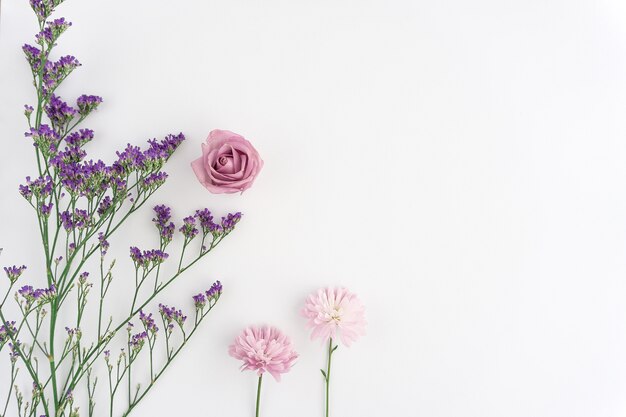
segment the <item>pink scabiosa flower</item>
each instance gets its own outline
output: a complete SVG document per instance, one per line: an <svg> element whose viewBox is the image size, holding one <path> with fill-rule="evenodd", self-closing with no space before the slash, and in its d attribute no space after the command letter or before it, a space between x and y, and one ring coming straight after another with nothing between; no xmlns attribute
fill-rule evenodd
<svg viewBox="0 0 626 417"><path fill-rule="evenodd" d="M364 316L364 306L356 295L344 288L324 288L309 296L301 313L307 320L307 326L313 329L311 336L312 339L320 338L323 343L338 337L344 345L348 346L365 333L366 322Z"/></svg>
<svg viewBox="0 0 626 417"><path fill-rule="evenodd" d="M323 342L328 342L327 361L326 370L320 369L324 379L326 391L325 400L325 416L329 417L329 392L332 356L338 347L333 342L333 338L339 338L344 345L348 346L360 336L365 334L366 322L364 316L364 306L356 295L344 288L327 288L321 289L307 298L301 313L307 320L307 326L313 329L311 339L319 338Z"/></svg>
<svg viewBox="0 0 626 417"><path fill-rule="evenodd" d="M269 373L274 377L276 381L280 381L282 374L288 372L291 368L298 356L293 347L288 337L283 334L280 330L274 327L266 326L258 327L252 326L247 328L236 338L234 342L229 348L229 355L244 362L240 369L256 371L258 376L257 398L256 405L256 416L259 416L260 395L262 379L265 372Z"/></svg>

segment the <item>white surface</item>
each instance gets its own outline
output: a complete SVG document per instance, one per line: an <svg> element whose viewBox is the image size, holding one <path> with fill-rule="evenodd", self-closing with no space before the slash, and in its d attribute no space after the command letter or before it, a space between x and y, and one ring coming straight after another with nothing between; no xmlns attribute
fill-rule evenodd
<svg viewBox="0 0 626 417"><path fill-rule="evenodd" d="M71 0L58 10L75 24L60 42L59 51L76 55L83 64L60 91L70 99L83 92L103 95L105 103L86 125L95 129L98 140L89 151L110 161L123 144L182 130L189 139L169 165L170 181L152 201L172 204L178 217L203 206L244 211L246 217L234 235L162 299L181 304L208 279L222 279L227 292L203 329L135 414L139 416L252 416L256 378L238 372L238 363L226 355L227 345L244 325L266 322L281 327L292 337L302 359L280 384L267 380L263 394L263 415L277 417L322 417L322 347L310 341L298 312L306 294L323 285L344 284L360 295L368 307L369 335L349 349L339 349L333 372L333 416L618 417L626 411L626 7L619 1L264 1L184 2L110 0L105 3ZM3 149L0 166L0 246L5 247L1 264L26 262L34 279L39 257L34 219L17 192L17 183L34 171L30 144L22 136L25 126L20 107L34 99L20 47L35 32L35 21L25 1L3 0L0 36L0 131ZM213 128L231 129L251 139L266 162L256 185L242 196L212 196L197 183L188 163L199 155L200 143ZM150 246L154 236L148 208L133 219L130 233L115 240L120 285L130 243Z"/></svg>

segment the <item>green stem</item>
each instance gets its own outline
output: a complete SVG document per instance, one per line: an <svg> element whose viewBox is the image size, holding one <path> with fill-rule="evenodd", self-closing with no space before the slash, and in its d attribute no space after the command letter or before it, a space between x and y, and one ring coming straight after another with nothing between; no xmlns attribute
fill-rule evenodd
<svg viewBox="0 0 626 417"><path fill-rule="evenodd" d="M260 398L262 382L263 374L261 374L258 379L257 393L256 404L256 417L259 417L260 403Z"/></svg>
<svg viewBox="0 0 626 417"><path fill-rule="evenodd" d="M332 355L334 351L333 346L332 338L330 338L328 348L328 357L327 368L325 377L326 387L325 408L326 412L324 416L329 417L329 388L330 384L331 366Z"/></svg>

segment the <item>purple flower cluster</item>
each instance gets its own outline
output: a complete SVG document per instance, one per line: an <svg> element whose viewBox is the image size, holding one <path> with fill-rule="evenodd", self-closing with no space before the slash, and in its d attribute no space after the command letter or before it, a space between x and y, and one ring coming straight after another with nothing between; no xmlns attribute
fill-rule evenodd
<svg viewBox="0 0 626 417"><path fill-rule="evenodd" d="M53 94L46 107L45 106L45 111L52 124L53 129L57 132L63 133L68 128L69 124L74 118L77 113L77 110L70 106L57 96Z"/></svg>
<svg viewBox="0 0 626 417"><path fill-rule="evenodd" d="M54 205L51 201L49 204L42 203L40 206L40 212L43 217L49 217L51 213L52 209Z"/></svg>
<svg viewBox="0 0 626 417"><path fill-rule="evenodd" d="M153 173L146 176L142 181L144 189L148 191L153 191L165 183L166 179L168 178L168 174L164 172L160 171L160 172Z"/></svg>
<svg viewBox="0 0 626 417"><path fill-rule="evenodd" d="M101 257L104 257L107 253L108 250L110 246L109 242L107 241L103 232L99 232L98 237L99 244L101 255Z"/></svg>
<svg viewBox="0 0 626 417"><path fill-rule="evenodd" d="M226 217L222 217L222 220L221 225L224 232L225 233L229 233L234 229L236 225L240 220L242 216L243 215L239 212L233 213L235 214L229 213Z"/></svg>
<svg viewBox="0 0 626 417"><path fill-rule="evenodd" d="M67 21L62 17L47 23L44 29L36 35L37 43L41 45L48 44L49 46L53 45L60 36L66 29L72 25L72 23Z"/></svg>
<svg viewBox="0 0 626 417"><path fill-rule="evenodd" d="M43 80L42 91L45 97L49 97L53 93L66 77L75 69L82 64L73 56L67 55L54 62L46 61L43 70Z"/></svg>
<svg viewBox="0 0 626 417"><path fill-rule="evenodd" d="M1 326L0 327L0 348L8 341L11 339L11 335L15 335L17 331L16 327L15 326L15 321L10 321L12 322L6 322Z"/></svg>
<svg viewBox="0 0 626 417"><path fill-rule="evenodd" d="M81 147L92 140L94 136L93 130L89 129L81 129L71 133L65 138L65 142L71 147Z"/></svg>
<svg viewBox="0 0 626 417"><path fill-rule="evenodd" d="M32 9L35 13L39 21L42 22L46 20L54 11L55 7L62 3L65 0L30 0L29 2Z"/></svg>
<svg viewBox="0 0 626 417"><path fill-rule="evenodd" d="M156 226L159 231L161 241L161 245L164 247L172 241L173 235L175 229L175 225L170 221L171 217L171 209L164 205L158 205L154 207L155 214L156 212L156 217L152 219Z"/></svg>
<svg viewBox="0 0 626 417"><path fill-rule="evenodd" d="M35 180L31 180L31 177L26 177L26 185L19 185L19 191L22 196L29 201L34 195L37 200L46 199L52 192L54 184L50 176L44 177L39 177Z"/></svg>
<svg viewBox="0 0 626 417"><path fill-rule="evenodd" d="M25 265L20 266L20 267L14 265L10 267L4 267L4 270L12 285L18 279L27 268Z"/></svg>
<svg viewBox="0 0 626 417"><path fill-rule="evenodd" d="M196 310L200 310L204 308L208 302L210 306L218 300L222 293L222 285L219 280L212 284L209 290L205 291L204 293L200 293L192 297L193 299Z"/></svg>
<svg viewBox="0 0 626 417"><path fill-rule="evenodd" d="M169 256L168 254L159 249L145 250L142 252L139 248L135 247L130 247L130 256L134 263L136 268L141 268L139 267L147 268L151 266L155 266L165 261Z"/></svg>
<svg viewBox="0 0 626 417"><path fill-rule="evenodd" d="M129 342L132 350L135 354L139 352L142 348L143 347L148 336L147 332L145 331L133 335L130 340Z"/></svg>
<svg viewBox="0 0 626 417"><path fill-rule="evenodd" d="M215 236L218 236L224 233L228 233L232 231L240 220L242 216L240 212L228 214L226 217L222 217L221 225L214 222L212 213L206 208L205 209L196 211L195 216L199 221L204 235L211 234Z"/></svg>
<svg viewBox="0 0 626 417"><path fill-rule="evenodd" d="M79 328L75 328L65 327L65 329L67 333L70 340L75 336L76 336L78 340L82 336L82 332Z"/></svg>
<svg viewBox="0 0 626 417"><path fill-rule="evenodd" d="M53 285L48 288L38 289L34 289L31 285L26 285L18 290L18 294L22 296L26 303L27 308L31 306L34 302L38 302L40 306L49 302L56 297L57 292L55 286Z"/></svg>
<svg viewBox="0 0 626 417"><path fill-rule="evenodd" d="M59 135L51 128L46 124L41 124L39 128L31 128L29 132L25 133L25 137L31 137L35 145L47 156L56 153L60 139Z"/></svg>
<svg viewBox="0 0 626 417"><path fill-rule="evenodd" d="M159 329L156 325L151 313L147 315L141 310L140 311L139 316L140 320L144 326L144 327L147 332L151 332L153 334L157 333Z"/></svg>
<svg viewBox="0 0 626 417"><path fill-rule="evenodd" d="M34 107L29 105L24 105L24 114L29 120L31 115L34 110Z"/></svg>
<svg viewBox="0 0 626 417"><path fill-rule="evenodd" d="M212 214L208 208L201 210L196 210L195 217L199 220L202 231L205 236L210 233L214 233L218 231L220 227L219 225L213 222L213 218Z"/></svg>
<svg viewBox="0 0 626 417"><path fill-rule="evenodd" d="M82 230L90 226L92 222L91 216L89 214L87 210L79 209L75 209L73 213L66 210L60 213L60 219L63 226L66 231L69 232L75 229Z"/></svg>
<svg viewBox="0 0 626 417"><path fill-rule="evenodd" d="M102 97L93 95L81 95L77 100L77 105L79 114L84 117L86 116L98 107L103 101Z"/></svg>
<svg viewBox="0 0 626 417"><path fill-rule="evenodd" d="M41 65L41 50L34 46L28 44L24 44L22 48L23 51L30 66L33 73L37 73Z"/></svg>
<svg viewBox="0 0 626 417"><path fill-rule="evenodd" d="M185 139L184 135L181 133L178 135L169 135L159 141L155 139L148 140L148 148L143 151L138 147L128 144L126 148L122 151L117 152L118 159L113 165L114 170L120 175L126 175L133 171L140 171L152 173L158 171Z"/></svg>
<svg viewBox="0 0 626 417"><path fill-rule="evenodd" d="M196 226L196 219L192 216L188 216L183 219L183 224L179 231L184 235L186 240L192 240L199 232Z"/></svg>
<svg viewBox="0 0 626 417"><path fill-rule="evenodd" d="M187 318L179 308L177 311L175 307L169 307L163 304L159 304L159 312L163 320L167 325L167 330L171 333L174 327L174 323L176 323L182 328Z"/></svg>

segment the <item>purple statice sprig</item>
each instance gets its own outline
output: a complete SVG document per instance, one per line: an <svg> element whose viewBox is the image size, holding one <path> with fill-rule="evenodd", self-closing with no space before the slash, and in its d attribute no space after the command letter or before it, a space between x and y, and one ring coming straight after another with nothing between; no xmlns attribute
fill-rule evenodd
<svg viewBox="0 0 626 417"><path fill-rule="evenodd" d="M56 287L52 285L48 288L35 289L29 285L25 285L19 289L16 294L16 298L19 303L18 294L22 300L20 304L24 306L28 310L33 304L37 303L37 306L40 307L52 301L57 295Z"/></svg>
<svg viewBox="0 0 626 417"><path fill-rule="evenodd" d="M133 358L140 352L144 345L148 337L148 333L145 331L134 334L131 336L129 341L129 345Z"/></svg>
<svg viewBox="0 0 626 417"><path fill-rule="evenodd" d="M197 294L192 297L194 303L196 315L195 320L196 326L202 318L212 309L219 299L222 293L222 285L219 280L214 282L209 289L203 292Z"/></svg>
<svg viewBox="0 0 626 417"><path fill-rule="evenodd" d="M165 247L172 241L175 228L174 223L170 221L171 217L171 210L168 206L162 205L158 205L154 207L155 216L152 220L157 228L159 232L161 244L161 247Z"/></svg>
<svg viewBox="0 0 626 417"><path fill-rule="evenodd" d="M192 216L188 216L183 219L183 224L179 230L184 236L187 241L191 241L194 237L198 235L199 232L196 226L196 219Z"/></svg>
<svg viewBox="0 0 626 417"><path fill-rule="evenodd" d="M159 249L144 250L142 251L138 248L134 246L130 248L130 256L134 263L136 269L143 268L145 269L157 266L164 262L170 255Z"/></svg>
<svg viewBox="0 0 626 417"><path fill-rule="evenodd" d="M50 120L53 128L55 132L60 135L64 134L67 130L71 122L78 113L76 109L69 105L59 97L53 94L50 99L45 109L46 114Z"/></svg>
<svg viewBox="0 0 626 417"><path fill-rule="evenodd" d="M46 21L48 17L52 14L57 6L61 4L65 0L29 0L30 5L32 9L37 17L41 26Z"/></svg>
<svg viewBox="0 0 626 417"><path fill-rule="evenodd" d="M139 318L143 325L146 332L148 332L154 335L155 334L159 331L159 329L156 325L152 313L146 314L141 309L139 313Z"/></svg>
<svg viewBox="0 0 626 417"><path fill-rule="evenodd" d="M169 334L171 334L176 324L183 330L183 327L187 318L187 316L183 314L182 310L162 304L159 304L159 312L162 318L164 326Z"/></svg>
<svg viewBox="0 0 626 417"><path fill-rule="evenodd" d="M42 124L37 128L32 127L29 131L25 133L25 137L30 137L33 141L33 143L43 154L47 158L56 153L57 151L60 140L59 134L46 124Z"/></svg>
<svg viewBox="0 0 626 417"><path fill-rule="evenodd" d="M11 284L15 283L27 268L25 265L19 266L19 267L15 265L8 267L4 267L4 270Z"/></svg>
<svg viewBox="0 0 626 417"><path fill-rule="evenodd" d="M55 102L54 106L62 105L65 109L69 106L53 94L59 86L74 70L82 65L73 55L66 55L53 62L51 61L46 61L43 67L42 82L42 94L49 103ZM76 112L72 112L72 116L76 115ZM47 115L50 110L46 109Z"/></svg>
<svg viewBox="0 0 626 417"><path fill-rule="evenodd" d="M103 101L102 97L93 95L81 95L77 100L77 105L80 116L84 118L90 113L96 109Z"/></svg>
<svg viewBox="0 0 626 417"><path fill-rule="evenodd" d="M15 321L8 321L1 325L0 326L0 350L4 344L11 340L12 338L16 336L17 332L17 328L15 326Z"/></svg>
<svg viewBox="0 0 626 417"><path fill-rule="evenodd" d="M46 46L53 47L56 41L61 35L66 30L73 24L65 20L66 19L62 17L51 21L47 22L43 30L42 30L36 35L36 39L37 43L43 47Z"/></svg>

